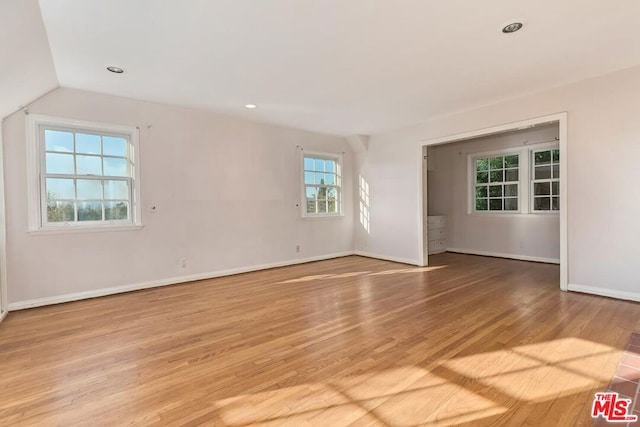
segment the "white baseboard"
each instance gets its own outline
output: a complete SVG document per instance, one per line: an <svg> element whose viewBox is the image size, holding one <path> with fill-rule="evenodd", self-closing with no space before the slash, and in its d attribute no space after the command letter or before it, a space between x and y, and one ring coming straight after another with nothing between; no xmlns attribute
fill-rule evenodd
<svg viewBox="0 0 640 427"><path fill-rule="evenodd" d="M416 260L410 259L391 256L383 255L362 251L355 251L354 254L360 256L377 259L395 262L412 265L416 266L420 266L420 263Z"/></svg>
<svg viewBox="0 0 640 427"><path fill-rule="evenodd" d="M574 284L568 284L568 290L571 291L590 294L609 297L613 298L633 301L640 302L640 293L631 292L615 290L615 289L604 288Z"/></svg>
<svg viewBox="0 0 640 427"><path fill-rule="evenodd" d="M145 289L201 280L209 279L287 266L337 258L354 255L353 251L344 252L291 260L218 271L151 281L134 284L81 292L74 293L36 299L27 300L9 303L8 308L11 311L37 307L87 299Z"/></svg>
<svg viewBox="0 0 640 427"><path fill-rule="evenodd" d="M446 251L450 252L475 255L495 257L513 259L527 261L556 264L560 264L560 259L530 256L524 255L509 254L474 250L469 249L451 248L447 248Z"/></svg>
<svg viewBox="0 0 640 427"><path fill-rule="evenodd" d="M5 310L0 313L0 323L7 315L8 311L6 310Z"/></svg>

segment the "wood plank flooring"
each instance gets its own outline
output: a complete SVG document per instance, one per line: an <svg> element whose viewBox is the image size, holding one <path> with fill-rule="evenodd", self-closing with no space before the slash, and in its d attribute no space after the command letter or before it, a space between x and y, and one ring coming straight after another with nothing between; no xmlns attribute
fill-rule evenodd
<svg viewBox="0 0 640 427"><path fill-rule="evenodd" d="M454 254L431 256L431 267L421 268L355 256L10 313L0 327L0 425L27 426L213 425L228 426L263 425L377 425L381 426L454 425L511 425L516 426L591 425L589 411L595 390L605 390L631 332L640 330L640 304L558 291L559 266Z"/></svg>

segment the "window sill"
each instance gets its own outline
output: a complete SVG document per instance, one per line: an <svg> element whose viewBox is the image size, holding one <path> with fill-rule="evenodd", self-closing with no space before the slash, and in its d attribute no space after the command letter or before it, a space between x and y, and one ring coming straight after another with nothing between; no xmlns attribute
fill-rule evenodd
<svg viewBox="0 0 640 427"><path fill-rule="evenodd" d="M343 214L333 214L331 215L304 215L299 219L304 220L325 220L340 219L345 217L345 215Z"/></svg>
<svg viewBox="0 0 640 427"><path fill-rule="evenodd" d="M63 228L45 228L29 230L27 232L28 235L36 236L45 235L79 234L92 233L112 232L131 231L140 230L145 226L141 225L116 225L118 226L86 227L71 226Z"/></svg>

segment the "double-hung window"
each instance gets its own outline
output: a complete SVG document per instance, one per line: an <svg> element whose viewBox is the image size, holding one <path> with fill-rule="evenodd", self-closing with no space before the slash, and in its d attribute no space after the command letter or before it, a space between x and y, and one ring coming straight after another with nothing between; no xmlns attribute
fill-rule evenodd
<svg viewBox="0 0 640 427"><path fill-rule="evenodd" d="M559 211L560 179L560 168L559 149L555 148L554 149L534 150L531 153L531 161L532 180L531 178L532 210L535 212Z"/></svg>
<svg viewBox="0 0 640 427"><path fill-rule="evenodd" d="M519 211L519 154L510 154L508 155L499 155L488 157L477 157L474 159L475 179L475 187L474 208L476 212L495 211Z"/></svg>
<svg viewBox="0 0 640 427"><path fill-rule="evenodd" d="M342 210L341 205L341 179L341 156L337 155L308 153L305 152L303 158L303 172L304 196L303 216L310 217L341 215Z"/></svg>
<svg viewBox="0 0 640 427"><path fill-rule="evenodd" d="M30 118L31 138L29 159L32 181L30 192L30 230L120 227L138 225L140 220L136 156L137 142L137 131L133 128L128 128L79 122L36 116Z"/></svg>

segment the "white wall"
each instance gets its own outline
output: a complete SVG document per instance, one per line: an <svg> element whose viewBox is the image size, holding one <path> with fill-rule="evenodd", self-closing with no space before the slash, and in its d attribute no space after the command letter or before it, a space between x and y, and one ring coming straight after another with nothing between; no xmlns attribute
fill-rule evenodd
<svg viewBox="0 0 640 427"><path fill-rule="evenodd" d="M463 252L499 254L519 258L559 262L560 254L559 215L555 213L529 214L492 213L468 214L469 204L468 155L481 152L488 152L509 148L530 146L535 143L553 141L558 135L558 125L554 124L520 131L429 147L428 193L428 205L429 215L446 215L448 222L448 248ZM523 170L521 178L527 178Z"/></svg>
<svg viewBox="0 0 640 427"><path fill-rule="evenodd" d="M584 290L640 300L640 281L636 270L640 253L640 199L637 186L640 179L640 67L629 69L555 89L496 104L433 119L422 124L370 137L368 153L359 161L359 172L370 184L371 233L367 234L361 227L356 227L356 249L411 259L419 263L419 230L420 218L418 206L419 160L419 142L564 111L568 111L568 263L570 288Z"/></svg>
<svg viewBox="0 0 640 427"><path fill-rule="evenodd" d="M59 86L45 29L40 11L38 0L1 0L0 5L0 39L1 43L0 58L0 118L4 117L37 98Z"/></svg>
<svg viewBox="0 0 640 427"><path fill-rule="evenodd" d="M149 103L69 89L59 89L30 105L29 112L89 121L140 126L142 230L130 231L55 235L27 234L25 114L20 112L8 117L3 124L7 211L9 303L13 303L167 279L348 252L353 250L352 159L347 142L341 138L249 122L207 112ZM299 154L296 145L315 151L344 152L344 217L324 220L300 219L300 211L295 205L300 202ZM178 260L186 256L188 268L180 269ZM157 205L157 213L148 212L151 205ZM301 245L301 253L295 253L295 245Z"/></svg>

